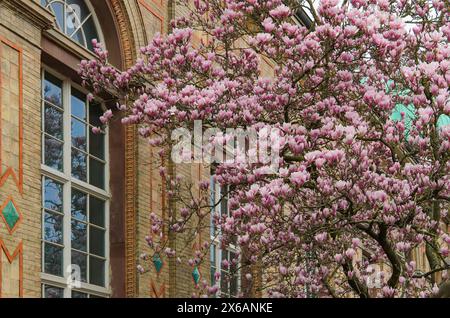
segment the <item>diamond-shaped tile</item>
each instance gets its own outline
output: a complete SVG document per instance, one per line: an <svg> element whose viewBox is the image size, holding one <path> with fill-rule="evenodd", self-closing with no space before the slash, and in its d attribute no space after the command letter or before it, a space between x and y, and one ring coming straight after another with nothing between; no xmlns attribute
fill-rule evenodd
<svg viewBox="0 0 450 318"><path fill-rule="evenodd" d="M161 271L164 264L159 254L155 254L153 257L153 263L157 273L159 274Z"/></svg>
<svg viewBox="0 0 450 318"><path fill-rule="evenodd" d="M11 198L9 198L2 207L1 214L2 217L9 230L10 234L14 231L16 226L20 220L21 219L21 215L16 206Z"/></svg>
<svg viewBox="0 0 450 318"><path fill-rule="evenodd" d="M192 277L196 285L198 285L199 281L200 281L201 275L199 271L197 266L196 266L193 271L192 273Z"/></svg>

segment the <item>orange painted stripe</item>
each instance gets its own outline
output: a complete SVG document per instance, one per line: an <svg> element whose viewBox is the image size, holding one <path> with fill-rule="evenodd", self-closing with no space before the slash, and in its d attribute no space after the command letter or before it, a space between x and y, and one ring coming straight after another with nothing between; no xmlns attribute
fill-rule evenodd
<svg viewBox="0 0 450 318"><path fill-rule="evenodd" d="M4 185L7 179L11 176L16 184L20 193L23 194L23 52L22 48L18 45L12 42L1 36L0 37L0 42L10 47L18 52L19 72L19 120L18 118L19 126L19 167L18 176L16 173L12 168L13 167L8 167L5 173L1 175L2 171L0 171L0 187ZM2 147L2 124L0 120L0 170L2 165L1 151ZM0 118L1 120L1 112L2 92L1 85L2 87L1 65L0 66ZM0 60L2 57L2 50L0 45Z"/></svg>
<svg viewBox="0 0 450 318"><path fill-rule="evenodd" d="M144 0L138 0L138 2L154 16L159 20L160 20L160 33L163 34L164 32L164 17L162 17L159 13L155 12L153 8ZM162 6L162 1L161 4Z"/></svg>
<svg viewBox="0 0 450 318"><path fill-rule="evenodd" d="M6 246L4 242L0 239L0 250L4 252L0 254L0 299L2 296L2 269L3 271L2 264L2 254L4 253L9 263L12 264L15 259L19 256L19 297L22 298L23 296L23 242L21 241L14 252L11 255L10 253Z"/></svg>

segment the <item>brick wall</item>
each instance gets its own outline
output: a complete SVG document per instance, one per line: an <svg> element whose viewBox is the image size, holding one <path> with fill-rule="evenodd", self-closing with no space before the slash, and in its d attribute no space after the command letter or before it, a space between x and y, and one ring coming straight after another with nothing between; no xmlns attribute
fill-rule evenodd
<svg viewBox="0 0 450 318"><path fill-rule="evenodd" d="M41 149L40 132L40 48L41 30L39 25L21 11L9 6L5 1L0 4L0 103L1 144L0 149L0 203L3 208L0 212L6 219L0 219L0 268L2 276L0 291L2 297L40 297L41 245L41 216L40 153Z"/></svg>
<svg viewBox="0 0 450 318"><path fill-rule="evenodd" d="M195 290L195 284L192 277L193 268L187 265L186 261L193 256L193 243L209 239L209 232L205 231L196 237L195 242L190 242L186 235L169 236L166 230L166 238L171 240L167 243L172 247L176 247L180 252L177 256L184 261L179 265L175 259L167 259L164 255L160 255L164 266L158 274L151 258L146 264L146 268L151 269L148 273L138 276L138 297L190 297ZM180 208L180 202L171 204L168 200L158 168L160 163L158 155L158 149L151 148L146 140L139 138L138 145L138 190L139 188L137 238L138 242L137 253L147 253L152 256L152 250L146 245L145 236L149 234L150 225L149 214L153 212L160 216L167 217L170 206L174 212ZM168 22L171 9L177 15L186 13L181 6L169 7L169 1L153 0L138 0L141 12L142 22L146 36L146 42L149 43L157 32L164 33L168 32ZM209 170L196 164L187 164L174 167L174 174L182 177L185 182L191 182L195 193L199 179L209 179ZM209 265L206 261L199 269L203 279L209 280Z"/></svg>

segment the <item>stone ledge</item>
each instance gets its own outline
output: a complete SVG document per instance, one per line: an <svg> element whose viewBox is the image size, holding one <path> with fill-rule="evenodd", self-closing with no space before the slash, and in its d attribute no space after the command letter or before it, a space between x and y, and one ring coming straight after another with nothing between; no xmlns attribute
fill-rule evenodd
<svg viewBox="0 0 450 318"><path fill-rule="evenodd" d="M34 1L26 0L0 0L0 7L5 6L9 7L17 12L27 18L28 21L42 29L48 29L54 26L55 16L40 5L40 4Z"/></svg>

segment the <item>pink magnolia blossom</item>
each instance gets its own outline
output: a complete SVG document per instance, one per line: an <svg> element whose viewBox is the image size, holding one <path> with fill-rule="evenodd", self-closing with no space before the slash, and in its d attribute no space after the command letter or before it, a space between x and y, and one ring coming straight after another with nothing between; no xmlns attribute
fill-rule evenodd
<svg viewBox="0 0 450 318"><path fill-rule="evenodd" d="M117 109L106 111L99 120L106 126L118 112L124 125L137 125L139 135L159 150L156 161L161 163L170 161L171 132L178 128L192 129L195 120L201 120L204 126L224 131L228 128L253 129L262 134L268 128L281 131L277 136L264 135L248 153L258 158L260 148L277 145L280 156L276 172L267 162L239 160L217 163L214 180L220 186L229 188L228 199L229 214L210 217L211 207L209 180L198 183L198 193L183 185L188 183L162 164L158 168L171 200L177 203L164 221L153 212L146 240L150 249L168 256L190 254L182 261L193 267L208 260L208 243L188 252L166 250L165 231L171 231L193 237L211 222L220 232L220 247L237 244L247 262L243 266L259 265L267 271L267 294L272 297L307 297L313 295L370 297L367 275L374 264L387 264L391 271L382 275L384 284L375 294L380 297L429 297L436 288L425 271L423 278L418 273L425 270L404 255L424 245L432 271L441 272L446 280L445 259L448 255L449 236L442 225L448 218L450 195L450 128L444 124L450 114L450 15L445 1L437 0L424 4L411 0L353 0L349 1L325 0L312 7L314 28L309 28L294 22L288 3L280 0L196 0L187 15L172 21L172 32L167 35L158 34L142 49L134 65L121 71L108 64L108 52L97 42L93 43L96 60L80 62L80 74L84 83L95 93L112 92L117 96ZM224 134L205 141L205 148L231 141L231 135ZM208 32L208 40L193 44L194 29ZM343 274L332 277L336 292L331 293L325 281L337 269ZM214 294L215 288L206 284L197 296ZM237 259L222 262L223 268L231 269L237 266ZM275 66L267 76L266 60ZM414 27L405 21L409 18L414 18ZM361 249L364 256L362 260L356 252ZM103 126L92 130L99 133Z"/></svg>

